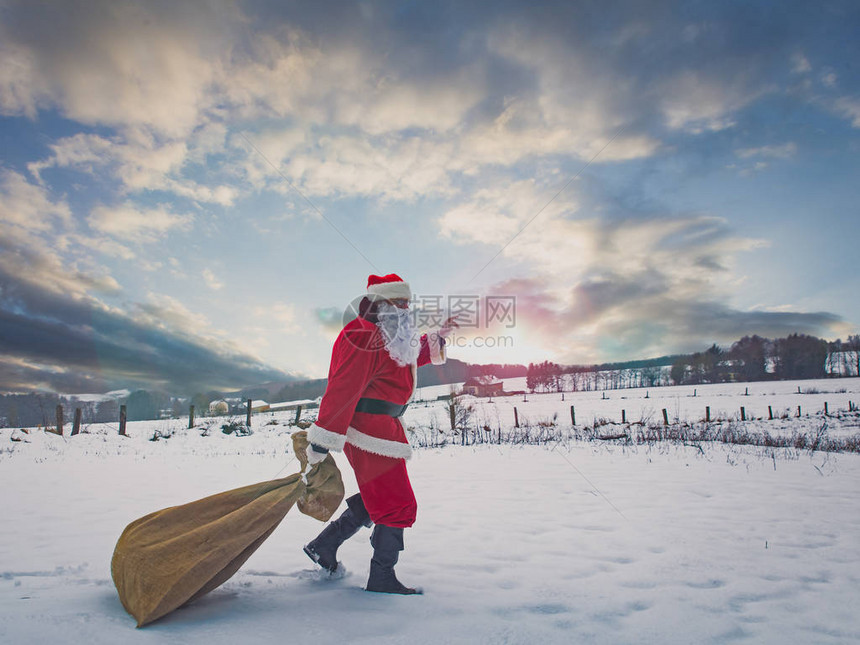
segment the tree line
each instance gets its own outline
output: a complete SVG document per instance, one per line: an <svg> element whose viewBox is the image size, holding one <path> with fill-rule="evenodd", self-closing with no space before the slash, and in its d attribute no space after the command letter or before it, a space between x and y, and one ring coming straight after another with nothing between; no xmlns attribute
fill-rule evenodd
<svg viewBox="0 0 860 645"><path fill-rule="evenodd" d="M578 365L564 366L548 361L529 364L526 373L527 387L531 392L582 391L675 385L688 385L745 381L809 379L848 376L860 376L860 335L849 336L847 340L828 341L804 334L794 334L773 340L754 335L741 338L726 349L714 344L702 352L641 361L585 366Z"/></svg>
<svg viewBox="0 0 860 645"><path fill-rule="evenodd" d="M732 344L730 348L724 349L715 344L704 351L681 357L672 364L670 375L673 382L679 384L717 383L736 381L787 380L850 376L858 376L860 372L860 335L850 335L846 341L838 340L830 342L813 336L801 334L792 334L786 337L773 340L754 335L746 336Z"/></svg>
<svg viewBox="0 0 860 645"><path fill-rule="evenodd" d="M603 365L579 366L564 366L548 361L541 363L529 363L526 373L526 387L531 392L593 391L642 387L655 387L671 385L667 369L659 365L651 365L644 367L607 367Z"/></svg>
<svg viewBox="0 0 860 645"><path fill-rule="evenodd" d="M860 375L860 334L830 342L809 335L794 334L774 340L755 336L745 336L726 349L714 344L702 352L651 359L592 365L561 365L547 361L526 366L515 364L472 365L452 359L442 366L427 365L419 369L419 383L423 386L464 381L471 376L488 375L503 378L526 376L528 391L583 391L714 383L737 381L784 380ZM0 394L0 427L51 425L55 423L57 404L68 410L81 407L83 424L117 423L120 405L126 405L128 421L185 416L192 404L199 414L207 414L210 402L231 396L239 401L262 398L274 402L319 397L325 392L326 378L286 383L273 395L266 388L250 388L231 395L216 391L199 392L190 397L176 397L164 392L137 390L125 396L94 401L48 393Z"/></svg>
<svg viewBox="0 0 860 645"><path fill-rule="evenodd" d="M0 427L30 427L34 426L53 427L56 423L56 409L59 404L68 412L79 407L82 411L82 421L84 425L103 423L118 423L120 406L125 404L127 411L127 419L131 421L154 419L166 416L179 416L188 412L188 398L171 397L168 393L137 390L123 397L106 398L101 400L82 400L75 396L62 396L55 393L46 393L42 392L11 394L0 394ZM67 412L66 418L72 418Z"/></svg>

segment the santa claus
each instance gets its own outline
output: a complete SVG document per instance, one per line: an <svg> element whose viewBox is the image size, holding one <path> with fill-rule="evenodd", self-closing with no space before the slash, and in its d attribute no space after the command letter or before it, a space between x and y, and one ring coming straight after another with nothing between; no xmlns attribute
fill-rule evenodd
<svg viewBox="0 0 860 645"><path fill-rule="evenodd" d="M305 554L332 574L338 569L337 552L340 545L362 527L375 525L371 537L373 552L366 591L414 595L421 591L401 584L395 576L394 567L404 546L403 531L416 521L417 503L405 468L412 451L399 418L405 410L415 388L417 367L428 363L441 364L445 362L445 339L457 325L455 317L449 318L437 333L418 335L408 306L412 295L408 284L394 273L385 276L369 275L366 296L362 299L357 317L344 326L334 344L326 391L321 402L317 421L308 431L308 462L311 466L322 461L330 450L343 451L356 475L359 493L347 499L347 509L304 548Z"/></svg>

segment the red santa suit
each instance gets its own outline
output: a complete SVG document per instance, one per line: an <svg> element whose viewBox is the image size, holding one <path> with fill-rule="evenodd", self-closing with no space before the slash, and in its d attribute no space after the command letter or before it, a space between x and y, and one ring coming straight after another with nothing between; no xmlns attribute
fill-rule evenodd
<svg viewBox="0 0 860 645"><path fill-rule="evenodd" d="M412 526L416 519L417 505L405 465L412 452L400 419L393 416L355 411L360 398L377 399L404 406L410 399L416 386L416 368L427 363L440 364L445 362L445 344L436 333L422 335L417 364L399 366L385 348L382 332L375 323L358 316L343 328L334 344L326 391L321 402L317 421L308 431L309 442L331 450L343 450L355 473L362 499L372 521L376 524L406 528Z"/></svg>

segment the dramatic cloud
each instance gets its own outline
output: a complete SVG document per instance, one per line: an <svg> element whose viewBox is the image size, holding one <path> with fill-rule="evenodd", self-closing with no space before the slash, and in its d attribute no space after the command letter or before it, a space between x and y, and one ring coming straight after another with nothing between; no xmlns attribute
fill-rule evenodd
<svg viewBox="0 0 860 645"><path fill-rule="evenodd" d="M102 266L92 265L85 260L64 263L59 256L69 243L63 234L72 224L71 212L67 203L61 200L53 200L46 189L28 182L23 176L11 171L4 171L0 177L0 269L15 278L0 294L5 300L14 299L31 286L57 294L68 294L73 297L82 297L89 292L113 293L119 290L119 285Z"/></svg>
<svg viewBox="0 0 860 645"><path fill-rule="evenodd" d="M691 349L747 333L834 333L841 321L830 309L856 319L857 305L821 287L839 281L846 293L852 289L855 188L859 87L850 63L860 56L854 32L860 19L852 3L790 3L785 7L633 1L608 6L556 1L499 4L354 2L307 3L78 1L47 4L10 0L0 7L0 122L4 151L0 166L0 308L8 348L0 374L9 387L143 383L225 382L275 373L262 363L320 365L342 314L322 306L350 295L342 280L382 256L399 271L468 290L510 290L524 314L519 340L562 360L595 361ZM765 253L765 237L773 247L768 266L741 270L747 253ZM758 291L743 307L739 286L758 281ZM819 236L804 268L794 259ZM806 299L793 288L802 276L811 295ZM825 224L841 232L823 242Z"/></svg>
<svg viewBox="0 0 860 645"><path fill-rule="evenodd" d="M842 97L836 100L836 108L839 113L851 120L852 124L854 128L860 128L860 98L856 97Z"/></svg>
<svg viewBox="0 0 860 645"><path fill-rule="evenodd" d="M10 170L0 169L0 194L3 198L0 202L0 222L8 235L12 235L12 228L20 232L45 232L56 224L67 225L71 218L71 212L67 204L61 201L52 201L46 191L40 187L30 183L20 174Z"/></svg>
<svg viewBox="0 0 860 645"><path fill-rule="evenodd" d="M28 169L42 184L44 171L54 168L68 168L92 174L108 171L119 181L124 193L140 193L144 191L160 190L199 202L219 204L225 206L231 206L241 190L237 187L220 184L205 184L183 176L184 169L191 164L205 162L209 154L217 154L224 151L224 131L216 126L208 126L184 141L158 140L145 130L128 129L124 136L107 139L97 135L78 134L58 141L50 146L52 153L48 158L28 164Z"/></svg>
<svg viewBox="0 0 860 645"><path fill-rule="evenodd" d="M91 262L82 249L95 249L111 243L100 238L83 237L74 232L75 225L66 202L52 200L45 188L30 183L18 173L4 171L0 180L0 390L17 391L44 389L68 392L101 391L131 386L166 389L175 393L192 393L197 389L237 389L249 384L290 377L243 352L211 327L208 321L171 297L151 295L148 302L127 304L124 308L109 306L102 298L121 296L123 288L104 266ZM183 226L186 220L163 209L143 211L128 206L117 210L94 208L89 222L93 228L124 239L155 241L159 235L177 226ZM130 260L122 244L105 250Z"/></svg>
<svg viewBox="0 0 860 645"><path fill-rule="evenodd" d="M756 334L776 339L797 332L827 337L841 327L841 318L829 312L763 311L744 311L714 300L679 298L670 289L664 275L655 271L634 279L610 275L581 282L571 287L568 294L556 295L556 282L538 278L521 278L493 285L487 293L516 297L517 327L539 333L545 350L551 350L560 362L572 364L588 364L627 359L631 356L652 357L681 352L700 351L712 342L728 345L746 335Z"/></svg>
<svg viewBox="0 0 860 645"><path fill-rule="evenodd" d="M557 190L530 180L512 184L503 188L481 191L475 199L449 211L439 221L441 232L459 244L480 242L500 247L502 257L524 262L546 275L568 280L608 273L636 276L654 268L675 278L670 282L674 289L685 289L681 295L693 295L704 283L714 283L714 271L723 270L739 250L755 248L758 242L734 237L722 219L704 215L627 214L615 217L587 217L589 209L579 203L572 187L556 197ZM489 226L481 227L481 221L487 221Z"/></svg>
<svg viewBox="0 0 860 645"><path fill-rule="evenodd" d="M754 157L760 157L782 159L790 158L796 155L797 151L797 145L792 142L780 145L770 145L757 148L747 148L736 150L735 153L740 158L746 159Z"/></svg>
<svg viewBox="0 0 860 645"><path fill-rule="evenodd" d="M325 307L323 308L318 308L314 313L320 327L332 334L336 334L343 328L344 320L344 312L342 308L332 307Z"/></svg>
<svg viewBox="0 0 860 645"><path fill-rule="evenodd" d="M453 208L439 220L440 231L459 244L481 243L499 248L501 256L527 268L529 277L509 279L490 287L486 293L517 298L518 323L543 340L544 346L571 362L584 363L642 355L657 355L694 350L712 342L729 343L748 333L776 337L794 331L829 336L840 327L841 317L828 313L745 311L730 306L731 296L744 279L734 271L736 255L762 247L765 242L739 237L723 219L705 215L628 215L622 218L579 218L578 213L587 210L576 197L561 195L537 217L533 216L553 197L528 180L496 191L483 191L475 201Z"/></svg>
<svg viewBox="0 0 860 645"><path fill-rule="evenodd" d="M694 134L709 131L725 130L735 124L733 116L736 111L756 98L762 90L753 92L748 89L749 81L738 84L722 84L709 82L693 72L684 72L675 77L667 79L664 84L666 98L662 103L661 108L669 128L686 130Z"/></svg>
<svg viewBox="0 0 860 645"><path fill-rule="evenodd" d="M116 137L80 133L54 143L50 157L29 164L31 172L41 177L48 168L71 167L90 172L108 166L126 191L163 190L198 201L231 205L248 186L196 181L186 172L200 156L213 155L230 166L230 150L224 149L224 119L245 121L276 117L294 122L292 142L276 153L264 141L270 133L252 136L263 153L307 193L409 199L430 193L451 194L451 176L474 172L476 166L512 165L539 155L560 154L589 159L630 122L633 87L621 76L594 76L594 52L573 50L560 38L510 28L511 21L499 21L485 34L475 33L476 58L438 66L433 50L413 50L420 57L406 65L373 40L372 33L385 26L363 18L347 38L336 26L330 34L311 34L297 25L268 26L247 40L241 26L249 20L238 10L182 7L87 3L62 10L63 28L22 7L6 26L9 57L28 73L0 78L0 109L35 117L39 108L59 107L71 120L117 128ZM649 157L660 142L650 134L627 130L602 155L605 161ZM492 84L506 68L516 77L528 82ZM251 153L251 161L266 177L278 174ZM319 126L338 130L308 140L307 131ZM247 173L252 185L260 171Z"/></svg>
<svg viewBox="0 0 860 645"><path fill-rule="evenodd" d="M66 391L104 391L121 387L141 387L191 395L196 390L230 390L265 381L293 378L284 372L261 365L258 359L243 354L224 339L206 338L206 321L174 300L162 296L135 307L134 316L109 308L91 299L74 299L28 285L24 289L15 276L0 268L0 376L0 389L10 391L41 389Z"/></svg>
<svg viewBox="0 0 860 645"><path fill-rule="evenodd" d="M202 276L204 281L208 288L214 291L217 291L223 288L224 283L220 281L210 269L203 269Z"/></svg>
<svg viewBox="0 0 860 645"><path fill-rule="evenodd" d="M0 107L8 113L22 112L32 118L38 109L59 107L66 117L89 125L147 126L170 137L188 134L198 123L201 112L211 100L207 97L228 41L219 32L218 26L225 13L241 18L230 5L218 7L204 3L190 3L183 6L162 4L158 7L125 3L72 2L54 6L47 20L43 9L25 3L19 4L14 12L7 10L2 31L4 69L9 70L0 79Z"/></svg>
<svg viewBox="0 0 860 645"><path fill-rule="evenodd" d="M261 152L307 194L318 196L355 196L411 200L428 195L452 196L456 179L500 165L510 167L552 155L584 160L600 154L599 163L647 158L657 153L675 130L697 133L731 128L739 111L775 87L765 81L777 61L801 74L810 63L795 44L774 39L753 49L743 35L765 20L757 15L739 33L720 12L707 22L687 19L661 4L646 10L634 4L616 17L611 32L598 16L572 4L537 13L512 5L486 16L463 11L456 36L434 17L416 15L423 29L439 29L438 38L412 43L418 24L394 24L384 8L340 6L327 16L322 30L312 9L266 20L256 2L232 6L109 3L64 4L49 21L35 9L20 4L2 26L9 71L0 78L0 110L36 118L39 109L59 108L67 117L86 124L114 127L117 135L78 134L51 144L51 155L28 166L39 177L49 168L71 167L87 171L107 166L128 193L159 189L186 199L229 206L253 189L286 190L275 171L237 138L229 148L229 130L272 120L291 124L279 133L267 128L249 135ZM203 181L192 171L198 163L219 163L225 171ZM844 98L837 109L851 116L851 99ZM236 164L249 182L237 181ZM726 57L726 41L737 49Z"/></svg>
<svg viewBox="0 0 860 645"><path fill-rule="evenodd" d="M305 134L297 130L252 135L251 147L240 138L236 141L238 146L245 145L247 157L243 169L249 181L259 188L266 188L284 194L292 193L294 185L310 196L366 197L386 201L398 200L412 201L420 197L448 195L454 193L450 173L454 163L452 147L433 143L420 138L384 139L379 140L350 136L325 137L311 145L304 141Z"/></svg>
<svg viewBox="0 0 860 645"><path fill-rule="evenodd" d="M87 221L92 230L127 240L134 240L153 241L173 228L187 228L190 224L190 217L173 213L163 207L141 210L129 203L116 207L97 207L93 209Z"/></svg>

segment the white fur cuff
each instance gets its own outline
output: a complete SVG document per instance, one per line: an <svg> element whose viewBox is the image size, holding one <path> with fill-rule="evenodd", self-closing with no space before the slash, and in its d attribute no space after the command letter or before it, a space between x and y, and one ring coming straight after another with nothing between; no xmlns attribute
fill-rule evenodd
<svg viewBox="0 0 860 645"><path fill-rule="evenodd" d="M315 423L307 430L307 438L310 443L329 449L329 450L342 451L346 440L345 435L329 431L321 427Z"/></svg>
<svg viewBox="0 0 860 645"><path fill-rule="evenodd" d="M349 427L346 436L347 440L351 445L364 451L383 456L408 460L412 454L412 449L410 443L405 443L373 437L359 431L353 427Z"/></svg>

